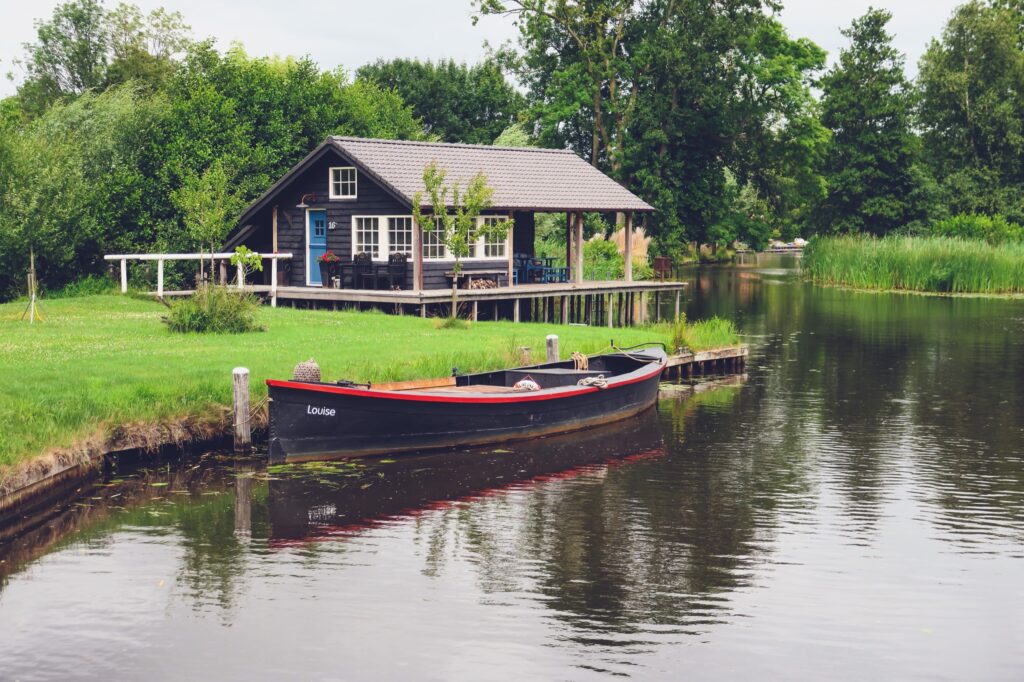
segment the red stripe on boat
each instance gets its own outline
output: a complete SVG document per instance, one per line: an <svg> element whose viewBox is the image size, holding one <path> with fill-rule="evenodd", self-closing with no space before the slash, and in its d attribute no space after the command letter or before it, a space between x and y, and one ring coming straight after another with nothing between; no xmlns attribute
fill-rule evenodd
<svg viewBox="0 0 1024 682"><path fill-rule="evenodd" d="M267 379L267 386L341 395L424 402L463 403L513 403L557 399L578 396L584 394L614 389L643 381L663 372L664 366L657 362L657 368L640 376L626 380L618 381L611 379L605 388L591 387L581 387L571 390L545 394L534 392L497 396L451 396L416 394L393 391L377 391L370 389L360 389L329 385Z"/></svg>

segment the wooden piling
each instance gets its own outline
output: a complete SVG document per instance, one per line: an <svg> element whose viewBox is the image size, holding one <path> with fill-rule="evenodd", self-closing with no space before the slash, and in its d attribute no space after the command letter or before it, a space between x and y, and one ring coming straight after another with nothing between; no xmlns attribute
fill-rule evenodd
<svg viewBox="0 0 1024 682"><path fill-rule="evenodd" d="M234 441L234 449L236 453L247 453L251 448L250 396L249 391L249 369L242 367L236 367L232 372L233 386L233 403L234 417L233 421Z"/></svg>
<svg viewBox="0 0 1024 682"><path fill-rule="evenodd" d="M546 336L546 352L547 362L557 362L559 359L559 336L552 334Z"/></svg>

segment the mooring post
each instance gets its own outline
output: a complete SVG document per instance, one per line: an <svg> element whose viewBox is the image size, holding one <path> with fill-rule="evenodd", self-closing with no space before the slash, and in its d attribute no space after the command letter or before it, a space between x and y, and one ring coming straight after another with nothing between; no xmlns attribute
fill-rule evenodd
<svg viewBox="0 0 1024 682"><path fill-rule="evenodd" d="M546 336L546 344L547 362L557 362L559 359L559 336L552 334Z"/></svg>
<svg viewBox="0 0 1024 682"><path fill-rule="evenodd" d="M249 451L251 446L250 400L249 391L249 369L242 367L235 367L232 373L233 385L233 403L234 417L233 421L234 441L234 449L236 453L244 453Z"/></svg>

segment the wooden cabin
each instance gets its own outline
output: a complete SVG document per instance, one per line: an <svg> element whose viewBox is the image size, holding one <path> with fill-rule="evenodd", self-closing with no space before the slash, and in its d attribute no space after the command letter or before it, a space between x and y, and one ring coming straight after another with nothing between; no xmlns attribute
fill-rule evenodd
<svg viewBox="0 0 1024 682"><path fill-rule="evenodd" d="M394 254L403 254L407 260L401 280L380 283L381 288L420 292L451 288L453 260L433 233L413 223L411 206L416 193L423 190L423 170L433 161L447 173L447 181L464 187L473 176L482 172L493 191L493 205L480 220L511 218L515 224L505 240L478 240L469 257L462 259L465 275L487 278L500 287L543 282L519 280L520 256L534 256L535 213L566 213L569 273L562 273L561 283L582 282L582 216L584 212L622 212L630 223L635 213L653 211L652 207L572 152L561 150L335 137L329 137L246 209L223 251L242 245L262 253L292 253L291 258L278 276L277 286L319 288L332 283L322 281L317 257L329 250L349 264L357 254L366 254L380 268L388 264ZM348 278L343 267L337 284L346 289L377 288L379 282ZM626 259L626 281L631 280L631 259Z"/></svg>

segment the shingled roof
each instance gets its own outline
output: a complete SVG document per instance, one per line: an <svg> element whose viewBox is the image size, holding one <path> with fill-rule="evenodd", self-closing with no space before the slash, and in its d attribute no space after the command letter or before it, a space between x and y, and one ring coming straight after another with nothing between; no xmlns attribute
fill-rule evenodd
<svg viewBox="0 0 1024 682"><path fill-rule="evenodd" d="M497 209L546 211L652 211L652 207L571 151L537 148L521 148L445 143L368 139L336 136L328 139L337 149L393 192L411 204L416 192L424 190L423 169L433 161L447 173L448 180L464 187L476 173L483 173L494 192L493 207Z"/></svg>

